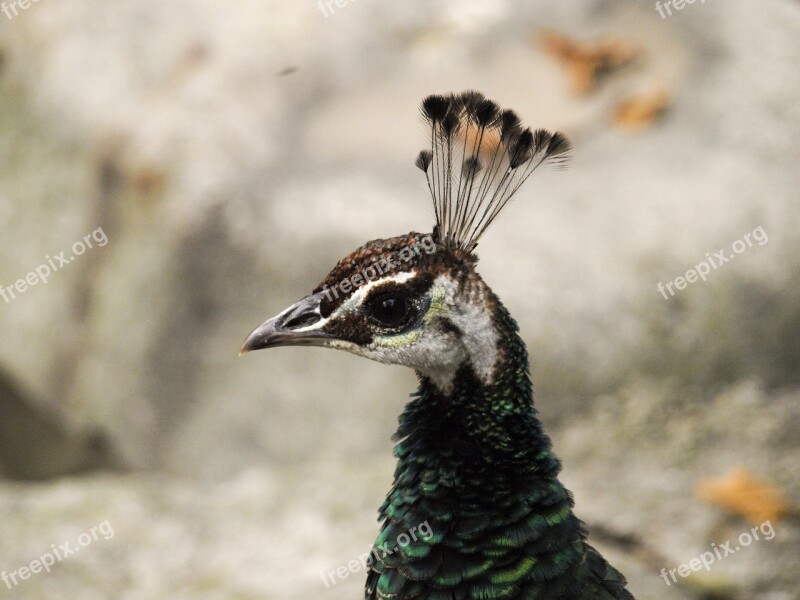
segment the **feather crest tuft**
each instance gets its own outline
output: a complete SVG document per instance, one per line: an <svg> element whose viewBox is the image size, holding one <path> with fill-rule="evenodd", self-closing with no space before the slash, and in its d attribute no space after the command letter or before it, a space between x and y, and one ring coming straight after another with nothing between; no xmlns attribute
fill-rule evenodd
<svg viewBox="0 0 800 600"><path fill-rule="evenodd" d="M428 96L422 103L421 112L424 120L430 128L430 148L420 152L415 165L425 173L435 211L436 223L434 228L438 242L454 250L465 253L472 252L480 237L535 169L546 163L559 167L566 166L571 146L563 133L524 129L518 116L512 110L501 110L497 104L474 90L457 94Z"/></svg>

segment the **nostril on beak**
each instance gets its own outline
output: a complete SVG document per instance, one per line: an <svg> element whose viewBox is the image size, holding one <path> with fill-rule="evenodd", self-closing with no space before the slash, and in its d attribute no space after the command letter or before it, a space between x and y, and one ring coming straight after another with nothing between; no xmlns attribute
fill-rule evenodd
<svg viewBox="0 0 800 600"><path fill-rule="evenodd" d="M290 315L283 324L283 328L291 330L309 326L314 324L321 320L321 316L315 312L309 312L301 308L301 309Z"/></svg>

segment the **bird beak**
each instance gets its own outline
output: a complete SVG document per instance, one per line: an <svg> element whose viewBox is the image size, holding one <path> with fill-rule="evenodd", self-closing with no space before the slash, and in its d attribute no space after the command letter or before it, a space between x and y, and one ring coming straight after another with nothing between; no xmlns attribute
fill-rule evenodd
<svg viewBox="0 0 800 600"><path fill-rule="evenodd" d="M310 346L324 346L335 337L321 330L328 320L322 318L320 311L320 304L323 296L322 292L304 298L274 317L268 320L251 332L242 345L240 352L240 356L251 351L272 347L305 345Z"/></svg>

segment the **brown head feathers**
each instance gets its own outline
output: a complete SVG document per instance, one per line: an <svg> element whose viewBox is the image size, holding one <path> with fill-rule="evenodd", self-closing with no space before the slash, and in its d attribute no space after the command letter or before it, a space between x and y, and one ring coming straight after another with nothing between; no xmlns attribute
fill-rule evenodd
<svg viewBox="0 0 800 600"><path fill-rule="evenodd" d="M426 123L430 128L430 148L420 152L415 165L425 172L435 211L434 237L436 242L459 254L472 252L482 234L535 169L547 162L557 166L565 166L571 146L562 133L523 128L517 115L512 110L504 110L478 92L468 91L458 94L428 96L422 103L421 112Z"/></svg>

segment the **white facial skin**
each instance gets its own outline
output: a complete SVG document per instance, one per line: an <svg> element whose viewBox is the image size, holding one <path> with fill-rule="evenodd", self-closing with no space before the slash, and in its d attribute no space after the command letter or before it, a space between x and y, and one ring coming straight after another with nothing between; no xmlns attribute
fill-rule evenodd
<svg viewBox="0 0 800 600"><path fill-rule="evenodd" d="M477 375L486 383L491 383L498 352L498 334L493 325L490 314L485 305L485 293L481 290L472 294L466 302L458 292L456 281L446 275L440 275L426 294L429 300L429 307L418 327L399 334L377 334L369 345L362 346L349 342L328 341L327 346L343 349L353 353L382 363L403 365L413 368L428 378L444 393L450 389L457 370L466 360L470 360ZM418 275L414 270L372 281L361 287L326 319L304 329L309 331L323 327L328 322L355 311L360 311L372 288L390 282L405 283ZM435 325L435 321L441 318L446 319L460 331L461 335Z"/></svg>

